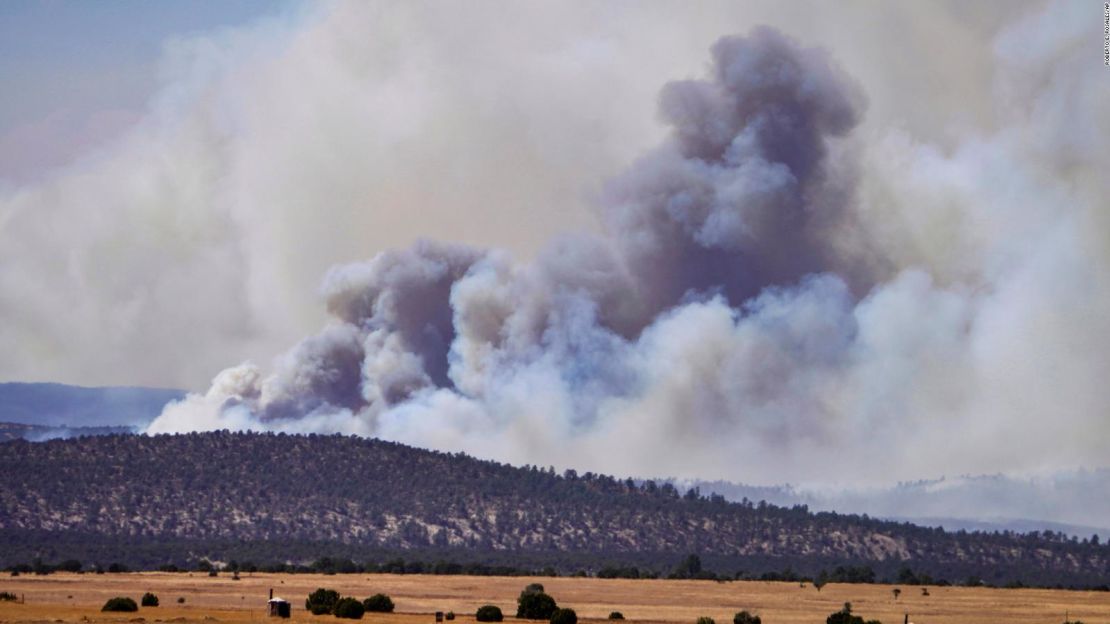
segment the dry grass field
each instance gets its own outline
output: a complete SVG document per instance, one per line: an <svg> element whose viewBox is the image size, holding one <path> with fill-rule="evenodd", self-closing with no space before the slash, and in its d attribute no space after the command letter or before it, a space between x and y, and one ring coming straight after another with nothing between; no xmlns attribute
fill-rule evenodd
<svg viewBox="0 0 1110 624"><path fill-rule="evenodd" d="M48 576L0 577L0 590L24 596L25 603L0 602L0 622L81 623L85 622L242 624L263 620L269 589L293 603L293 621L299 624L337 622L330 616L312 616L303 610L305 596L317 587L329 587L360 598L379 592L390 594L397 606L396 614L366 614L365 624L434 624L433 611L456 611L458 624L472 624L476 607L489 603L499 605L508 616L515 613L515 598L527 582L541 582L562 606L575 608L581 620L599 624L611 611L620 610L631 623L676 622L691 624L701 615L711 616L720 624L730 624L733 613L744 608L760 614L766 624L821 624L847 600L864 619L878 618L886 624L900 624L906 612L915 624L1061 624L1066 612L1087 624L1110 624L1110 593L972 588L930 587L926 597L918 587L904 586L897 601L888 585L827 585L819 593L812 586L800 587L798 583L579 579L397 575L245 575L238 582L224 575L154 573L86 575L60 573ZM98 610L108 598L122 594L137 599L147 590L159 595L161 606L124 614L105 614Z"/></svg>

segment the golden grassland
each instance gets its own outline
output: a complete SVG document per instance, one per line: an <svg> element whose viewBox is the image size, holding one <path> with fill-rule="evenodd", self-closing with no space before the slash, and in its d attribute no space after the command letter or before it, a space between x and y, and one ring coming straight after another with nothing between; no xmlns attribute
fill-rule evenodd
<svg viewBox="0 0 1110 624"><path fill-rule="evenodd" d="M293 603L293 623L331 624L346 621L327 616L313 616L303 610L305 596L320 586L362 599L378 591L390 595L397 606L394 614L366 614L364 624L434 624L434 611L455 611L458 624L472 624L474 611L483 604L498 604L508 617L515 613L515 599L525 584L540 581L561 606L575 609L581 621L598 624L612 611L621 611L630 623L694 623L698 616L710 616L720 624L730 624L734 613L744 608L760 615L766 624L821 624L847 600L864 619L880 619L886 624L900 624L906 613L915 624L1060 624L1066 615L1089 624L1110 624L1110 593L1050 590L929 587L929 596L922 595L921 587L901 586L901 595L895 600L892 585L826 585L819 593L812 585L772 582L723 582L703 581L352 574L336 575L244 574L238 582L226 574L212 579L203 573L57 574L43 576L0 577L0 591L24 597L24 603L0 602L0 622L79 623L164 623L201 622L239 624L265 620L265 606L269 590ZM123 595L138 600L145 591L156 593L162 605L132 613L101 613L100 608L108 598Z"/></svg>

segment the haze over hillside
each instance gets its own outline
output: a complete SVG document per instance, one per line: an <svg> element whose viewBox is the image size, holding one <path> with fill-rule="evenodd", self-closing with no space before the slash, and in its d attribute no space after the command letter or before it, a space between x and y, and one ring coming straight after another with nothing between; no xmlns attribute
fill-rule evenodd
<svg viewBox="0 0 1110 624"><path fill-rule="evenodd" d="M698 487L705 492L716 492L731 500L765 500L774 504L790 506L803 504L814 510L833 510L915 522L927 526L942 526L951 530L1009 530L1023 532L1038 530L1060 531L1080 537L1089 537L1094 533L1110 536L1110 469L1064 471L1043 476L1021 478L999 475L959 476L862 489L818 488L798 488L787 485L762 487L718 481L678 480L679 487Z"/></svg>
<svg viewBox="0 0 1110 624"><path fill-rule="evenodd" d="M136 565L194 565L201 557L308 562L324 554L359 559L403 555L440 559L498 558L570 570L611 564L636 565L663 573L689 553L700 554L711 569L731 576L739 569L755 575L789 568L810 574L844 565L870 566L880 577L892 578L903 567L955 582L973 575L992 583L1095 584L1105 582L1110 546L1068 539L1061 535L957 534L872 519L753 504L744 505L679 493L673 486L643 485L590 473L561 475L534 467L520 468L365 438L215 432L169 436L106 436L33 443L18 441L0 444L0 471L6 478L0 497L0 565L37 557L130 562Z"/></svg>

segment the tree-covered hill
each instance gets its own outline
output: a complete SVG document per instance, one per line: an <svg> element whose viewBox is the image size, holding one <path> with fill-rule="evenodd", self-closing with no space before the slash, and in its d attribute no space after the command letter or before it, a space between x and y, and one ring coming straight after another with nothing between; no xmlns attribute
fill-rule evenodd
<svg viewBox="0 0 1110 624"><path fill-rule="evenodd" d="M426 558L485 560L564 568L634 565L664 571L688 553L699 553L706 566L731 575L738 570L755 573L788 568L808 574L836 566L865 565L890 578L903 567L956 581L974 575L993 583L1094 585L1106 583L1110 547L1093 541L1069 539L1057 534L953 533L855 516L735 502L648 482L641 484L590 473L557 475L552 469L512 466L358 437L213 432L163 436L102 436L34 443L18 440L0 444L0 564L79 553L149 566L163 561L184 564L206 557L250 556L265 561L309 560L318 556L376 557L408 552Z"/></svg>

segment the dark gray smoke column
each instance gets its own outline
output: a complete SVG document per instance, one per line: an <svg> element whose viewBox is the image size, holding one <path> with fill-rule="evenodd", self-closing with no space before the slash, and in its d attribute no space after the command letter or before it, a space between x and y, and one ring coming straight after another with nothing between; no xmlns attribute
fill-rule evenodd
<svg viewBox="0 0 1110 624"><path fill-rule="evenodd" d="M520 415L519 397L551 411L539 425L581 432L598 425L617 401L650 393L654 371L643 364L667 349L667 336L693 330L688 358L731 357L731 352L714 353L735 338L730 319L764 306L788 333L767 338L767 349L783 349L779 368L829 367L842 360L844 341L854 333L843 284L836 278L804 282L808 274L837 273L856 285L867 281L833 245L837 229L852 226L846 206L854 179L830 164L830 140L847 134L858 121L863 98L855 84L827 62L822 51L802 49L779 33L764 27L748 37L727 37L712 46L712 69L707 79L669 83L659 99L662 118L674 128L670 138L609 184L599 209L604 226L602 236L583 235L558 239L530 265L515 265L504 253L429 242L330 271L323 289L336 324L291 350L267 379L251 364L224 371L205 397L195 397L162 415L150 431L187 428L236 427L380 434L380 419L388 415L392 428L423 427L428 413L466 431L514 426L501 414ZM731 363L738 376L717 389L709 378L702 387L674 391L676 405L697 405L707 427L736 427L747 418L742 398L727 394L749 390L758 402L777 405L778 390L749 378L748 350ZM763 304L749 303L769 286L802 287L798 318L792 317L790 297L770 296ZM720 321L721 336L697 335L700 315ZM699 310L687 304L714 298L713 309ZM804 410L820 413L819 401L800 401ZM813 340L798 338L813 327L824 337ZM414 406L425 406L424 416L405 415ZM687 407L675 407L673 417L679 423ZM767 368L774 354L768 351L758 365ZM780 439L782 426L766 425ZM679 322L662 318L687 312ZM460 425L460 418L475 418L476 424Z"/></svg>
<svg viewBox="0 0 1110 624"><path fill-rule="evenodd" d="M353 265L336 269L329 274L325 291L329 312L344 322L367 331L383 330L396 333L403 341L405 349L418 355L429 378L439 386L451 385L447 375L447 353L455 335L450 298L451 288L483 254L466 246L422 241L407 250L385 252L367 265Z"/></svg>
<svg viewBox="0 0 1110 624"><path fill-rule="evenodd" d="M806 274L827 271L857 273L832 245L830 233L851 225L846 207L852 181L830 177L828 139L844 135L858 123L864 98L854 82L827 61L823 51L801 48L774 29L760 28L747 37L726 37L712 45L712 71L708 79L668 83L659 100L662 118L673 127L671 140L641 160L609 186L603 216L641 305L642 322L678 302L687 292L721 289L735 306L768 286L793 283ZM853 275L851 281L858 282L864 277Z"/></svg>

